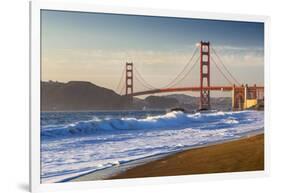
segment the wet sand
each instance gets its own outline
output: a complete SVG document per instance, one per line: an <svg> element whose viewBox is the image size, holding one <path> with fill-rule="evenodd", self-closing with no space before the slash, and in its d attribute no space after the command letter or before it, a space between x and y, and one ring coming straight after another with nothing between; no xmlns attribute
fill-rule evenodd
<svg viewBox="0 0 281 193"><path fill-rule="evenodd" d="M165 157L127 170L116 175L110 178L111 179L134 178L145 177L168 176L211 173L234 172L247 171L264 170L264 137L263 133L258 135L220 144L212 145L211 146L188 150Z"/></svg>

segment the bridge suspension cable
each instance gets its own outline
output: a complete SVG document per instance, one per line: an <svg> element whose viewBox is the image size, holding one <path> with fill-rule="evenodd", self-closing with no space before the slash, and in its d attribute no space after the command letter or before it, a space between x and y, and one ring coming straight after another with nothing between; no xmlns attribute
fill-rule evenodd
<svg viewBox="0 0 281 193"><path fill-rule="evenodd" d="M185 71L190 65L190 64L193 60L194 57L198 51L199 50L197 46L193 51L193 52L190 58L184 67L173 80L161 88L167 88L171 87L172 84L173 86L177 84L179 81L176 80L181 76L182 76L182 75ZM182 77L181 81L183 79Z"/></svg>
<svg viewBox="0 0 281 193"><path fill-rule="evenodd" d="M121 94L122 92L122 88L120 91L120 86L123 85L124 88L124 84L122 84L122 81L124 80L125 72L125 67L126 69L125 65L124 68L123 68L121 76L118 84L115 90L117 93Z"/></svg>
<svg viewBox="0 0 281 193"><path fill-rule="evenodd" d="M215 64L216 67L225 79L226 81L227 79L227 82L231 85L233 85L232 81L230 81L220 68L213 58L214 57L211 57L211 61Z"/></svg>
<svg viewBox="0 0 281 193"><path fill-rule="evenodd" d="M200 58L200 56L197 57L194 63L193 62L196 55L199 50L197 46L193 51L191 56L188 61L182 69L176 76L175 78L163 87L161 88L170 88L180 83L185 79L186 79L193 69L194 69ZM240 85L240 83L234 76L226 66L219 55L215 49L215 48L211 47L211 49L216 57L210 57L211 61L214 63L219 72L230 85L231 85L235 82L236 84ZM143 78L141 74L135 66L133 66L136 82L138 82L145 88L151 90L159 89L152 85L145 79ZM125 66L123 70L123 71L116 89L117 92L122 93L125 87L122 83L124 79L126 70ZM222 65L223 69L220 67Z"/></svg>
<svg viewBox="0 0 281 193"><path fill-rule="evenodd" d="M119 94L122 95L124 92L125 94L125 84L123 84L122 89L121 89Z"/></svg>
<svg viewBox="0 0 281 193"><path fill-rule="evenodd" d="M198 62L200 58L200 56L198 56L194 63L193 63L191 67L184 76L172 85L170 86L173 87L178 84L186 78L191 72L195 67Z"/></svg>
<svg viewBox="0 0 281 193"><path fill-rule="evenodd" d="M152 89L157 89L157 88L150 84L144 79L135 66L134 65L134 70L136 73L136 75L138 75L134 77L138 78L136 77L138 76L139 77L138 81L144 86L147 88Z"/></svg>
<svg viewBox="0 0 281 193"><path fill-rule="evenodd" d="M135 81L139 82L141 86L143 86L145 89L150 90L154 90L154 88L149 87L142 82L139 78L135 76Z"/></svg>
<svg viewBox="0 0 281 193"><path fill-rule="evenodd" d="M215 55L218 59L219 61L222 65L225 70L230 76L234 81L236 84L241 85L240 83L233 75L226 66L219 55L218 55L216 51L212 46L211 48Z"/></svg>

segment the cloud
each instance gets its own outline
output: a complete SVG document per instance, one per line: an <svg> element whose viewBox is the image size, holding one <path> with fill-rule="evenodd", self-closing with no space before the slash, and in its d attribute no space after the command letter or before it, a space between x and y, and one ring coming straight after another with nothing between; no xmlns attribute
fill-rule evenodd
<svg viewBox="0 0 281 193"><path fill-rule="evenodd" d="M217 61L217 57L216 54L222 59L224 63L230 66L239 67L247 67L247 66L251 67L264 65L264 49L261 47L250 47L220 46L213 46L212 50L213 54L211 52L212 57L216 59Z"/></svg>
<svg viewBox="0 0 281 193"><path fill-rule="evenodd" d="M140 68L152 70L153 69L157 69L164 72L163 65L169 69L177 68L182 66L186 64L192 55L192 51L166 51L144 50L109 50L93 49L91 50L70 50L66 51L63 55L67 55L66 59L68 63L76 63L73 65L90 65L89 68L93 65L103 65L104 67L121 66L127 61L135 62L133 63ZM264 64L264 54L263 49L259 48L231 47L233 46L219 46L215 48L216 52L226 65L231 66L236 66L240 67L262 65ZM217 58L215 54L211 52L211 56L215 59ZM199 52L195 58L195 59L199 56Z"/></svg>
<svg viewBox="0 0 281 193"><path fill-rule="evenodd" d="M43 69L42 74L43 79L48 80L48 79L65 81L74 80L87 80L109 88L114 88L116 83L119 81L126 62L134 62L135 66L144 77L149 82L156 86L166 85L169 82L174 79L187 63L192 55L192 51L177 50L171 51L139 50L122 50L82 49L54 49L50 52L43 52L42 65ZM217 46L215 49L225 65L239 76L243 71L247 71L256 67L260 68L264 63L263 50L258 48L254 49L224 46ZM192 80L197 81L199 72L197 67L191 76L193 76ZM218 60L214 54L211 55L218 63ZM192 63L194 63L199 54L198 52Z"/></svg>
<svg viewBox="0 0 281 193"><path fill-rule="evenodd" d="M212 45L216 50L220 50L221 52L221 50L232 51L256 51L254 52L258 51L262 51L265 49L262 47L245 47L237 46L221 45Z"/></svg>

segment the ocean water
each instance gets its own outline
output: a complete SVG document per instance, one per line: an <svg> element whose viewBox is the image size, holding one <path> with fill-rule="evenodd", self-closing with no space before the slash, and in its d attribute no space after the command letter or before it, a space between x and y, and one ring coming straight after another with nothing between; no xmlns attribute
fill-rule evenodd
<svg viewBox="0 0 281 193"><path fill-rule="evenodd" d="M42 183L46 183L61 182L79 175L122 164L131 161L151 156L169 153L186 149L186 148L198 146L221 141L234 139L242 137L250 133L262 131L264 127L264 112L260 111L215 112L203 113L187 114L180 112L146 111L135 112L41 112L41 179Z"/></svg>

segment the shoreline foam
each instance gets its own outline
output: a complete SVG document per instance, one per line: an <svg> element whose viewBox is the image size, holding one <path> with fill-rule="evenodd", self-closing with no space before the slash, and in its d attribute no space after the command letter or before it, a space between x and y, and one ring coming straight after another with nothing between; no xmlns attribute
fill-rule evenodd
<svg viewBox="0 0 281 193"><path fill-rule="evenodd" d="M194 150L199 151L197 150L212 148L218 145L218 146L230 143L235 142L239 143L240 141L247 140L258 137L259 136L264 136L263 131L258 131L260 132L253 132L240 138L233 139L229 140L225 140L212 143L199 146L191 147L178 151L168 153L160 155L152 156L149 157L131 161L127 163L107 168L97 171L87 173L70 179L64 180L64 182L69 181L75 182L76 181L86 181L101 180L112 179L127 178L126 175L127 172L139 168L141 168L152 163L159 162L175 156L179 154L184 154ZM154 177L152 176L138 176L141 177ZM138 177L137 173L134 177ZM161 176L166 176L164 175L158 175ZM231 171L234 172L236 171ZM201 173L203 172L198 172Z"/></svg>

